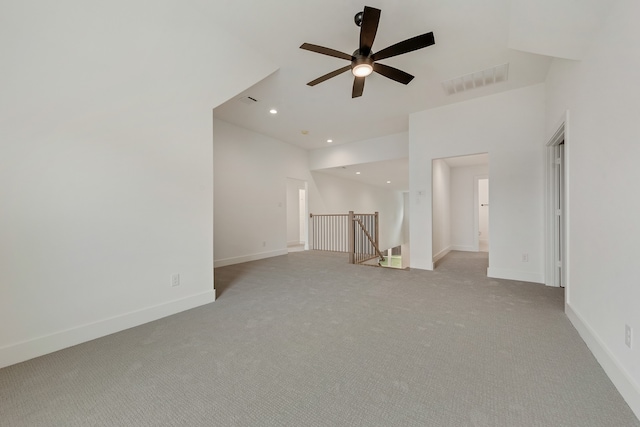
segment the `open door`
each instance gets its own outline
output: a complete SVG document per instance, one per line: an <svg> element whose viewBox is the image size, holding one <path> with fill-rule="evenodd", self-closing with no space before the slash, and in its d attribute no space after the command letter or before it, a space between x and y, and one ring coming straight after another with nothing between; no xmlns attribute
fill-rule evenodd
<svg viewBox="0 0 640 427"><path fill-rule="evenodd" d="M566 181L565 138L565 121L547 144L547 152L546 171L547 175L546 190L546 241L545 282L548 286L565 287L567 283L568 246L566 239L568 226L566 211L567 185Z"/></svg>
<svg viewBox="0 0 640 427"><path fill-rule="evenodd" d="M299 202L298 206L299 210L299 243L303 245L307 248L307 228L308 224L307 217L308 219L307 212L306 193L306 189L299 189Z"/></svg>
<svg viewBox="0 0 640 427"><path fill-rule="evenodd" d="M287 231L287 246L289 252L308 250L308 214L307 185L306 181L293 178L286 178L286 209Z"/></svg>
<svg viewBox="0 0 640 427"><path fill-rule="evenodd" d="M564 151L564 140L557 145L553 147L555 159L554 178L554 184L555 190L553 211L554 219L554 236L553 240L554 248L554 278L556 286L564 287L564 260L565 256L564 245L564 233L565 229L564 220Z"/></svg>
<svg viewBox="0 0 640 427"><path fill-rule="evenodd" d="M489 178L480 178L477 180L478 190L478 251L483 252L489 252Z"/></svg>

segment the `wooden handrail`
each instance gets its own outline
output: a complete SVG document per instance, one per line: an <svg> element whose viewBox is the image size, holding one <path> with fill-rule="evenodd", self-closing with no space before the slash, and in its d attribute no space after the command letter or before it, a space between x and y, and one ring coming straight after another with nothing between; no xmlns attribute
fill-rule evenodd
<svg viewBox="0 0 640 427"><path fill-rule="evenodd" d="M378 245L379 227L378 212L371 214L355 214L352 210L347 214L309 214L310 228L310 249L334 252L345 252L349 254L349 262L353 264L359 264L374 258L385 259ZM356 223L360 228L361 232L357 230Z"/></svg>
<svg viewBox="0 0 640 427"><path fill-rule="evenodd" d="M363 222L358 218L353 218L353 221L357 222L367 238L374 248L375 248L376 252L380 258L381 261L384 261L385 259L380 250L378 246L364 226Z"/></svg>

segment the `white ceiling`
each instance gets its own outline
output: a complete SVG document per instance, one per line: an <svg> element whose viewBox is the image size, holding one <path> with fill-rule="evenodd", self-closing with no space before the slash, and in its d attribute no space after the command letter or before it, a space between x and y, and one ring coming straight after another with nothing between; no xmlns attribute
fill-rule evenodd
<svg viewBox="0 0 640 427"><path fill-rule="evenodd" d="M399 191L409 191L409 163L407 158L362 164L345 166L320 170L325 173L345 179L352 180L379 187Z"/></svg>
<svg viewBox="0 0 640 427"><path fill-rule="evenodd" d="M329 138L337 145L407 131L409 113L544 82L553 57L508 48L527 45L526 34L530 35L531 51L544 52L554 46L554 37L541 37L544 22L529 22L521 16L511 17L512 6L523 14L530 3L523 0L367 0L366 5L382 9L381 18L373 48L374 52L405 39L431 31L435 34L436 45L380 62L413 74L415 78L407 87L375 73L367 77L363 97L351 99L353 76L348 72L310 88L305 83L349 63L343 60L303 50L298 47L305 42L324 46L351 54L357 47L360 29L353 22L353 16L365 6L364 1L348 0L263 1L253 0L217 0L215 9L225 11L212 14L211 19L281 67L276 72L214 110L214 115L221 119L309 150L325 147ZM448 96L441 82L505 63L510 64L507 81ZM574 0L537 0L545 4L546 9L538 8L538 18L549 9L571 20L580 4L597 4L600 12L608 0L591 0L585 3ZM383 177L391 165L380 164L381 169L372 176ZM196 0L205 12L211 8L209 0ZM251 106L237 100L247 96L257 99ZM509 36L517 21L517 38ZM574 37L584 43L584 33L575 33ZM279 111L277 115L268 114L272 107ZM568 31L562 31L562 37L569 37ZM587 28L573 22L576 28ZM544 44L534 42L541 39Z"/></svg>
<svg viewBox="0 0 640 427"><path fill-rule="evenodd" d="M404 192L409 191L409 166L408 157L399 159L346 166L324 169L319 172L383 188ZM489 155L485 153L471 155L452 157L443 159L451 168L466 167L489 164Z"/></svg>

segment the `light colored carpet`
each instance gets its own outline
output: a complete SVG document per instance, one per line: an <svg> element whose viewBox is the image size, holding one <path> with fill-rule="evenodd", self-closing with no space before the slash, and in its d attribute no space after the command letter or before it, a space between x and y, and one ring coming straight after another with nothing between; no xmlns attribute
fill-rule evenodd
<svg viewBox="0 0 640 427"><path fill-rule="evenodd" d="M486 253L450 253L434 272L397 270L348 265L343 254L297 252L284 256L216 269L215 274L219 297L218 302L0 370L0 426L481 426L640 426L636 419L563 313L563 290L532 284L485 278Z"/></svg>

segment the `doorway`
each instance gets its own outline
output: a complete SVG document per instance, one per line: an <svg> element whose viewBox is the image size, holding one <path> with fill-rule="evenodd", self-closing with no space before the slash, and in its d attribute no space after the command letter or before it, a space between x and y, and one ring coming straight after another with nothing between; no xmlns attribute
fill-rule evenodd
<svg viewBox="0 0 640 427"><path fill-rule="evenodd" d="M488 257L489 249L489 153L484 153L473 154L439 159L434 159L432 163L432 225L433 229L432 244L433 261L434 265L451 251L483 252L482 256Z"/></svg>
<svg viewBox="0 0 640 427"><path fill-rule="evenodd" d="M567 211L567 190L566 139L565 130L566 120L556 132L547 145L546 172L546 246L546 278L545 282L548 286L565 287L567 283L568 249L567 238L568 234ZM568 294L565 299L568 301Z"/></svg>
<svg viewBox="0 0 640 427"><path fill-rule="evenodd" d="M287 231L287 247L289 252L308 250L308 208L307 185L306 181L293 178L286 178L286 209Z"/></svg>
<svg viewBox="0 0 640 427"><path fill-rule="evenodd" d="M476 183L475 190L477 195L476 199L477 217L477 237L476 250L480 252L489 252L489 179L486 177L476 177Z"/></svg>
<svg viewBox="0 0 640 427"><path fill-rule="evenodd" d="M306 189L298 189L299 198L298 196L299 222L299 244L305 245L307 240L306 233L306 222L307 224L306 217L307 219L306 210Z"/></svg>

